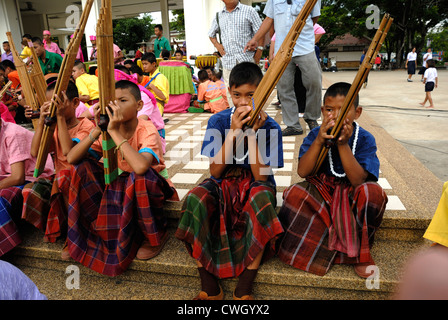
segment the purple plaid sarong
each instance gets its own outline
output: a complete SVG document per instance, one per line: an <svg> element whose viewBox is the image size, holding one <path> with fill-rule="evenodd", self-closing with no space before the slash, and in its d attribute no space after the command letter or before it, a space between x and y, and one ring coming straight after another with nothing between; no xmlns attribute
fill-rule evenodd
<svg viewBox="0 0 448 320"><path fill-rule="evenodd" d="M102 166L90 160L86 160L72 168L72 176L69 195L68 222L68 231L67 242L69 251L72 258L95 271L108 276L116 276L124 272L133 260L144 238L148 240L151 246L161 245L161 237L166 229L166 221L163 211L163 202L172 196L173 190L164 178L151 168L142 176L131 173L123 173L110 185L104 185L104 171Z"/></svg>
<svg viewBox="0 0 448 320"><path fill-rule="evenodd" d="M0 189L0 257L14 248L22 242L18 229L14 220L16 219L20 219L21 209L23 203L22 192L24 185Z"/></svg>

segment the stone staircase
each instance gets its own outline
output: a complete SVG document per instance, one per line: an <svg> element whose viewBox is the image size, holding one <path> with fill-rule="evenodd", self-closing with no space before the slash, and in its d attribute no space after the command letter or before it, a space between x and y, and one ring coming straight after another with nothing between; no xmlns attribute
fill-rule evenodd
<svg viewBox="0 0 448 320"><path fill-rule="evenodd" d="M378 267L377 281L361 279L355 273L352 267L344 265L336 265L323 277L316 276L288 266L274 258L261 266L254 287L256 299L275 300L323 299L330 300L336 299L377 300L390 299L400 279L400 272L407 258L417 250L430 244L421 238L438 204L442 183L403 147L389 135L364 112L359 124L374 134L378 144L378 153L381 163L381 175L390 187L386 188L390 201L389 207L386 211L382 225L376 235L374 248L372 253ZM182 243L173 237L180 211L181 203L168 203L166 208L170 221L170 229L171 237L159 256L149 261L134 261L125 273L117 277L112 278L101 275L72 261L62 261L60 257L63 241L52 244L42 243L42 234L29 226L23 226L24 241L20 246L7 255L5 259L15 264L33 280L42 292L50 299L107 299L189 300L197 294L200 287L200 283L195 263L187 253ZM79 289L67 289L66 282L72 273L72 265L79 268ZM232 293L236 283L235 278L221 281L225 294L225 299L232 299ZM300 146L301 140L295 143Z"/></svg>

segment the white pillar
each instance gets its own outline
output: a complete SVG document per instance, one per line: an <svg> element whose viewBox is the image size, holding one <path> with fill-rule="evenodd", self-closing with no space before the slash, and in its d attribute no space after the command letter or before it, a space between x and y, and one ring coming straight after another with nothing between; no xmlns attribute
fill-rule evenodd
<svg viewBox="0 0 448 320"><path fill-rule="evenodd" d="M169 17L168 0L160 0L161 13L163 32L163 36L167 38L171 44Z"/></svg>
<svg viewBox="0 0 448 320"><path fill-rule="evenodd" d="M101 6L101 1L99 0L95 0L92 6L88 20L86 25L84 34L85 34L87 49L87 55L86 60L88 61L90 58L90 54L92 47L90 40L90 36L96 36L96 28L99 17L100 10ZM82 11L85 8L87 0L82 0Z"/></svg>
<svg viewBox="0 0 448 320"><path fill-rule="evenodd" d="M213 45L209 39L208 33L216 13L224 7L224 3L220 0L183 0L184 5L185 25L185 29L187 49L187 57L190 63L194 63L195 62L189 58L193 55L197 56L203 54L211 54L216 51Z"/></svg>
<svg viewBox="0 0 448 320"><path fill-rule="evenodd" d="M21 42L23 31L22 23L19 9L18 4L16 0L0 0L0 37L1 43L7 40L6 32L11 32L17 51L21 52Z"/></svg>

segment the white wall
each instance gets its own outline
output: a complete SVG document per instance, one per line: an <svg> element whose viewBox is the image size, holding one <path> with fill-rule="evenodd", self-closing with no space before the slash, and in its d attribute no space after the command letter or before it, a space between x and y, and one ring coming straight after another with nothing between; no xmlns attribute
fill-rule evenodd
<svg viewBox="0 0 448 320"><path fill-rule="evenodd" d="M7 41L6 32L11 31L12 35L17 51L21 52L21 45L20 45L23 33L22 24L16 0L0 0L0 42Z"/></svg>
<svg viewBox="0 0 448 320"><path fill-rule="evenodd" d="M213 45L209 39L208 32L211 26L213 19L218 11L222 9L224 5L221 0L184 0L185 30L186 35L187 51L188 58L190 63L194 63L194 61L189 59L191 55L211 54L216 51Z"/></svg>

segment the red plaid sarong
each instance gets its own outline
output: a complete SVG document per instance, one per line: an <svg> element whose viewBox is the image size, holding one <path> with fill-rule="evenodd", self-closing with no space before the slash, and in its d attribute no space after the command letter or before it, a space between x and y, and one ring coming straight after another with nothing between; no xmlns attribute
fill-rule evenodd
<svg viewBox="0 0 448 320"><path fill-rule="evenodd" d="M108 276L116 276L125 271L134 258L142 240L146 237L152 246L160 245L161 236L166 229L166 220L163 214L163 206L164 200L172 197L173 191L164 178L151 168L143 177L132 173L123 173L113 184L105 186L104 181L104 169L97 163L86 159L80 164L72 168L72 177L69 195L68 222L68 229L67 242L69 251L72 258L95 271Z"/></svg>
<svg viewBox="0 0 448 320"><path fill-rule="evenodd" d="M68 198L71 180L71 170L62 170L57 173L53 182L51 193L50 204L50 209L48 214L44 238L44 240L53 243L61 236L63 228L65 228L67 221L67 214Z"/></svg>
<svg viewBox="0 0 448 320"><path fill-rule="evenodd" d="M43 178L39 179L35 182L25 185L22 191L23 201L22 215L22 219L28 222L33 225L40 230L44 231L47 220L48 213L50 206L50 199L53 177L49 179Z"/></svg>
<svg viewBox="0 0 448 320"><path fill-rule="evenodd" d="M348 184L344 184L332 178L323 175L311 178L304 182L295 184L284 191L284 203L279 213L279 217L283 225L287 229L279 244L278 256L282 261L299 269L319 275L325 275L334 263L354 264L372 261L370 250L374 240L374 235L381 223L387 200L387 196L380 186L374 182L367 182L354 189Z"/></svg>
<svg viewBox="0 0 448 320"><path fill-rule="evenodd" d="M23 186L18 186L2 189L0 189L0 257L14 248L22 242L21 238L17 227L14 220L20 219L21 208L23 203L22 192Z"/></svg>
<svg viewBox="0 0 448 320"><path fill-rule="evenodd" d="M275 240L283 231L275 210L276 202L275 189L269 182L252 182L252 175L249 169L241 172L230 172L220 183L213 179L207 179L189 193L184 203L183 213L175 236L185 242L187 249L191 256L199 261L207 271L220 278L238 277L248 265L249 266L259 253L265 249L264 260L274 253Z"/></svg>

